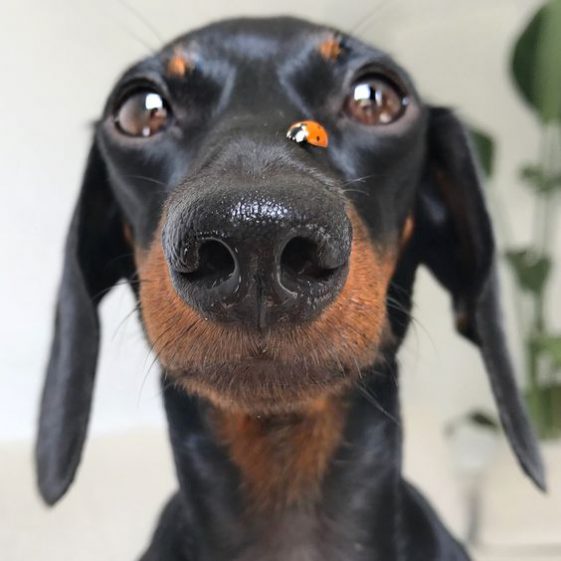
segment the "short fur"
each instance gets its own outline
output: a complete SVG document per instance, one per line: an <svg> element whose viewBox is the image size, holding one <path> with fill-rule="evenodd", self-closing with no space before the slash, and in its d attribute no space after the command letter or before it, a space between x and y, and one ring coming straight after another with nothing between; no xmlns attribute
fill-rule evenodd
<svg viewBox="0 0 561 561"><path fill-rule="evenodd" d="M43 393L36 453L39 488L46 502L53 505L72 484L80 459L91 407L99 339L98 303L120 278L127 278L140 304L142 324L163 369L161 382L180 489L164 510L143 561L454 561L469 558L417 491L401 476L401 443L396 354L408 327L416 269L424 264L450 294L459 332L480 347L506 435L524 471L542 489L545 485L541 456L517 390L501 324L491 225L485 207L477 166L464 128L451 111L424 104L407 73L386 54L347 35L293 18L222 21L185 35L125 72L112 92L97 127L81 191L68 236L52 349ZM243 202L257 196L266 201L287 196L304 214L343 205L353 230L347 277L338 295L316 314L296 323L259 324L225 323L189 305L172 282L166 243L178 232L169 223L180 215L218 217L225 199ZM365 73L385 74L407 93L408 104L401 119L382 127L367 127L354 122L340 110L351 85ZM151 139L125 137L116 129L114 114L125 92L141 83L162 91L173 109L174 124ZM319 121L330 134L328 149L297 145L284 137L288 126L305 118ZM253 225L241 233L261 252Z"/></svg>

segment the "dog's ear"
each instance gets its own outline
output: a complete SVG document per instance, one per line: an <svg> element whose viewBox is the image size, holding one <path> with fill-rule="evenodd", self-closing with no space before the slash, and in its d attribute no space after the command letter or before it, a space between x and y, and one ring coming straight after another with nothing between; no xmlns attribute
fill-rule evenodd
<svg viewBox="0 0 561 561"><path fill-rule="evenodd" d="M58 295L54 335L41 402L36 450L36 462L39 490L47 504L54 504L66 491L72 482L80 460L90 413L100 334L97 306L104 295L126 272L130 262L127 256L131 250L126 246L121 218L110 188L104 163L95 142L90 152L81 190L67 237L62 277Z"/></svg>
<svg viewBox="0 0 561 561"><path fill-rule="evenodd" d="M523 469L541 490L545 488L544 470L536 439L517 388L503 330L495 265L495 248L490 219L486 209L477 165L465 129L451 111L441 108L431 108L429 112L426 173L419 192L416 221L416 237L420 247L420 257L443 286L451 293L458 331L480 347L504 430Z"/></svg>

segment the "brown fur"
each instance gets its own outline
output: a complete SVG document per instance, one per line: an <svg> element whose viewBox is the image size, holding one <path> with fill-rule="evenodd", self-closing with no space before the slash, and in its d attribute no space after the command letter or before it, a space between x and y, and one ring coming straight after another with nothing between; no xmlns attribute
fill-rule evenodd
<svg viewBox="0 0 561 561"><path fill-rule="evenodd" d="M227 447L231 458L240 469L244 486L252 508L256 510L279 510L290 507L311 504L319 495L321 482L329 461L341 439L345 408L339 398L321 398L309 404L305 412L268 417L259 417L215 409L214 421L219 438Z"/></svg>
<svg viewBox="0 0 561 561"><path fill-rule="evenodd" d="M402 231L400 243L400 249L403 249L407 245L413 234L414 229L415 225L414 219L412 215L408 215L403 226Z"/></svg>
<svg viewBox="0 0 561 561"><path fill-rule="evenodd" d="M129 224L125 223L123 225L123 233L125 241L131 248L134 247L134 239L133 235L132 230Z"/></svg>
<svg viewBox="0 0 561 561"><path fill-rule="evenodd" d="M331 35L319 45L319 51L324 60L329 61L335 61L340 55L342 51L341 42L341 38L335 35Z"/></svg>
<svg viewBox="0 0 561 561"><path fill-rule="evenodd" d="M179 381L188 391L204 396L220 407L248 413L284 413L300 409L312 400L339 393L360 376L360 369L373 363L384 334L388 335L385 302L387 287L394 268L394 254L380 250L374 246L362 221L352 208L348 211L352 221L354 235L347 280L339 296L317 319L306 324L260 332L220 324L206 320L182 301L172 286L159 235L147 251L137 250L136 256L141 285L140 296L142 313L147 334L160 361L170 376Z"/></svg>
<svg viewBox="0 0 561 561"><path fill-rule="evenodd" d="M186 57L184 53L179 50L176 50L173 55L168 62L167 67L167 72L169 76L180 78L184 77L192 68L192 62Z"/></svg>

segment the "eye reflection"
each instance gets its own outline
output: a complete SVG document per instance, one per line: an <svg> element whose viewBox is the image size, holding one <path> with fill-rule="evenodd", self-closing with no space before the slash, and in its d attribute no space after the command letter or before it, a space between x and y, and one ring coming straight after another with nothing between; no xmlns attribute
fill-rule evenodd
<svg viewBox="0 0 561 561"><path fill-rule="evenodd" d="M350 117L359 122L366 125L385 125L393 122L402 116L407 105L407 97L401 94L398 88L388 80L382 77L373 77L357 83L353 87L352 93L347 99L345 103L345 111Z"/></svg>
<svg viewBox="0 0 561 561"><path fill-rule="evenodd" d="M167 103L159 93L147 90L145 91L137 91L128 96L120 106L114 118L117 128L123 133L129 136L148 138L152 136L164 129L168 122L170 114Z"/></svg>

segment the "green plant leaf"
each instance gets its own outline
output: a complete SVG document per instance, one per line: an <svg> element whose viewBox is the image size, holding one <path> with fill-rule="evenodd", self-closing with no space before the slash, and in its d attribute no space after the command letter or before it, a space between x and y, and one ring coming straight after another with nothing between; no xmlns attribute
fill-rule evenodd
<svg viewBox="0 0 561 561"><path fill-rule="evenodd" d="M467 425L473 425L481 429L497 432L500 430L500 422L493 413L478 409L473 409L449 422L445 427L445 432L446 436L451 437L461 427Z"/></svg>
<svg viewBox="0 0 561 561"><path fill-rule="evenodd" d="M520 169L520 177L532 190L538 194L548 194L555 190L561 190L561 175L556 175L552 177L546 177L541 167L537 165L527 164Z"/></svg>
<svg viewBox="0 0 561 561"><path fill-rule="evenodd" d="M482 428L489 429L493 431L498 431L500 427L499 421L490 413L480 410L473 410L468 414L467 418L470 422Z"/></svg>
<svg viewBox="0 0 561 561"><path fill-rule="evenodd" d="M548 256L538 255L531 249L525 249L521 250L513 250L507 251L505 255L508 263L513 271L518 284L521 289L536 294L541 293L547 280L551 270L551 261Z"/></svg>
<svg viewBox="0 0 561 561"><path fill-rule="evenodd" d="M486 177L490 177L492 175L494 167L494 155L495 148L493 138L486 133L478 129L470 128L470 133L476 153L481 164L481 166Z"/></svg>
<svg viewBox="0 0 561 561"><path fill-rule="evenodd" d="M534 338L533 343L540 353L548 355L555 367L561 369L561 335L542 335Z"/></svg>
<svg viewBox="0 0 561 561"><path fill-rule="evenodd" d="M514 45L511 68L514 80L522 96L537 113L539 118L546 123L561 120L561 65L559 59L561 51L561 0L551 0L537 11Z"/></svg>
<svg viewBox="0 0 561 561"><path fill-rule="evenodd" d="M543 192L545 189L545 184L548 182L543 172L541 166L529 164L524 166L520 170L520 178L536 192Z"/></svg>

